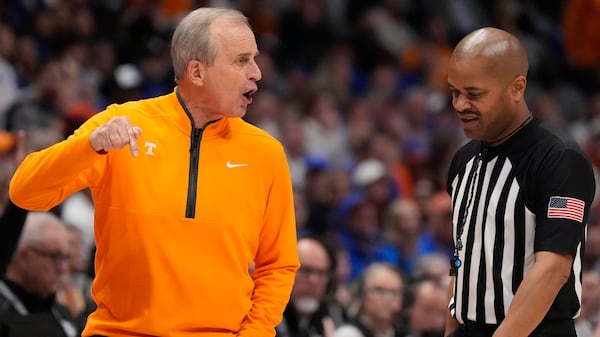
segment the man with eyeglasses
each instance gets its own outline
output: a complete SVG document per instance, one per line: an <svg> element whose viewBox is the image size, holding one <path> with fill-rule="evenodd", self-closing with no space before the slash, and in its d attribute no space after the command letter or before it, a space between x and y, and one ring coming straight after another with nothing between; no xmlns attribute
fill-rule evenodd
<svg viewBox="0 0 600 337"><path fill-rule="evenodd" d="M68 311L55 300L55 294L60 289L62 281L68 272L69 250L68 233L64 225L57 217L50 213L40 212L31 212L27 216L19 241L13 256L6 269L6 273L0 281L0 337L40 336L51 337L72 337L77 335L81 332L73 323ZM1 242L6 239L0 238Z"/></svg>
<svg viewBox="0 0 600 337"><path fill-rule="evenodd" d="M301 266L296 274L290 300L284 312L283 320L276 328L276 337L331 337L336 327L345 321L345 314L340 306L332 300L333 276L337 263L333 249L326 241L313 237L303 237L298 240L297 246L298 254Z"/></svg>

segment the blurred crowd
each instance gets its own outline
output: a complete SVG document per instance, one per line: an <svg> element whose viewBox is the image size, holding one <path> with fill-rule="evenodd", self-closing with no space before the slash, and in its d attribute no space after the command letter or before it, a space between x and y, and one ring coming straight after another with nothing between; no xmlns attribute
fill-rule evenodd
<svg viewBox="0 0 600 337"><path fill-rule="evenodd" d="M260 52L257 61L262 71L262 81L245 118L280 139L287 153L294 187L298 235L327 242L328 252L304 261L297 277L298 287L308 287L306 298L331 299L340 309L319 329L342 325L366 310L381 315L382 305L368 296L396 298L388 313L414 337L443 329L446 301L445 289L452 244L450 202L445 186L446 172L452 152L467 140L450 105L445 69L454 44L467 33L482 26L494 26L510 31L523 41L529 56L530 68L526 96L533 115L571 134L587 153L595 168L600 169L600 20L600 2L592 0L550 1L484 0L228 0L214 1L182 0L7 0L0 3L0 206L7 202L8 182L16 164L13 158L17 131L25 130L27 152L39 150L69 136L83 121L111 104L171 93L174 83L169 54L169 38L178 19L189 10L201 6L225 6L239 9L248 17L255 31ZM81 191L51 211L72 229L76 266L67 270L79 275L84 291L93 275L93 206L87 191ZM589 222L580 335L590 337L600 314L600 207L595 203ZM77 314L89 311L89 293L75 295L63 290L59 298ZM299 336L313 324L299 317L284 330L281 326L277 333ZM317 310L314 303L301 298L294 311L312 314ZM390 286L370 287L371 278L389 281Z"/></svg>

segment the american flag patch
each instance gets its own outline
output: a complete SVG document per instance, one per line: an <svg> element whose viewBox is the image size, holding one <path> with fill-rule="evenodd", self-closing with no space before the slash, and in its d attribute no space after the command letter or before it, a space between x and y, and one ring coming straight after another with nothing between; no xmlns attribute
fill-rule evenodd
<svg viewBox="0 0 600 337"><path fill-rule="evenodd" d="M548 206L547 218L556 218L569 219L574 220L578 222L583 222L584 210L585 202L576 198L564 197L555 196L550 198Z"/></svg>

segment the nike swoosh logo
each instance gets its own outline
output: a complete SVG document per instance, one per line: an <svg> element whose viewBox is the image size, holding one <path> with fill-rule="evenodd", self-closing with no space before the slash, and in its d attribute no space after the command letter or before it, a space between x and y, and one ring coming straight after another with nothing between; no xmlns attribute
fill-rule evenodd
<svg viewBox="0 0 600 337"><path fill-rule="evenodd" d="M229 161L227 161L226 166L229 168L234 168L247 166L249 165L244 163L240 164L234 164Z"/></svg>

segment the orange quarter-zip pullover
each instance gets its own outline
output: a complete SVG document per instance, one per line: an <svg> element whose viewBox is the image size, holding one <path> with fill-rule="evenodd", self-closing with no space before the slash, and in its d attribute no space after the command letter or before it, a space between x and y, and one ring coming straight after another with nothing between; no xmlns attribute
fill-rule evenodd
<svg viewBox="0 0 600 337"><path fill-rule="evenodd" d="M288 300L298 263L291 181L282 145L265 132L238 118L223 118L197 130L175 91L165 96L110 106L86 122L69 138L46 149L29 155L16 171L10 185L10 196L15 204L30 210L49 210L74 192L89 186L95 203L96 277L91 291L98 308L89 318L83 335L132 336L272 336ZM102 154L95 152L88 142L91 131L116 116L126 116L143 131L138 139L139 155L133 158L128 146ZM254 260L255 268L252 274L247 271Z"/></svg>

